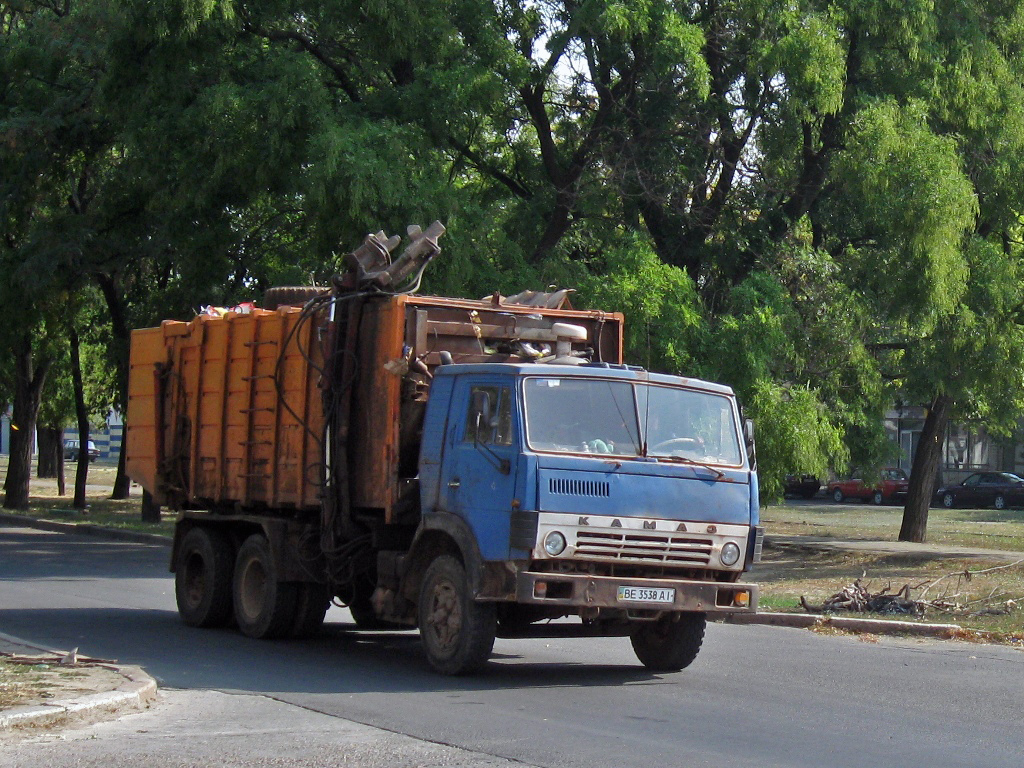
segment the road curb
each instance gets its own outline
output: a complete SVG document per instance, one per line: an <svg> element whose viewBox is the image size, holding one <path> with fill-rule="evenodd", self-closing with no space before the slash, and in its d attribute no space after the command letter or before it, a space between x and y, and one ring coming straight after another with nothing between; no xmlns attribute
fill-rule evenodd
<svg viewBox="0 0 1024 768"><path fill-rule="evenodd" d="M0 522L7 522L46 531L84 535L126 541L164 546L171 546L172 538L166 535L139 532L107 527L92 523L55 521L8 513L0 513Z"/></svg>
<svg viewBox="0 0 1024 768"><path fill-rule="evenodd" d="M957 624L930 624L907 621L840 616L829 614L759 613L753 614L725 614L718 620L722 623L741 624L756 624L798 628L829 627L854 632L893 635L911 635L947 639L964 630Z"/></svg>
<svg viewBox="0 0 1024 768"><path fill-rule="evenodd" d="M147 707L157 694L157 683L139 667L118 667L117 672L126 678L126 682L111 692L91 694L78 698L55 703L51 705L16 707L0 713L0 731L18 728L63 725L70 722L89 723L122 715L127 711L138 711Z"/></svg>
<svg viewBox="0 0 1024 768"><path fill-rule="evenodd" d="M123 677L125 681L112 691L89 694L51 704L16 707L0 712L0 732L21 728L56 726L71 723L91 723L118 717L127 712L144 710L156 697L158 689L157 682L140 667L132 665L103 665ZM12 636L0 632L0 640L47 653L59 653Z"/></svg>

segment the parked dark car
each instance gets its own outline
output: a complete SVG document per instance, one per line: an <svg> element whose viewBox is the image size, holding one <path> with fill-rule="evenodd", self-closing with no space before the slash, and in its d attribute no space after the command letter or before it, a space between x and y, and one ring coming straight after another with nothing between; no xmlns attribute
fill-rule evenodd
<svg viewBox="0 0 1024 768"><path fill-rule="evenodd" d="M1012 506L1024 506L1024 479L1015 474L1007 472L981 472L970 475L958 484L941 486L936 492L935 503L948 508L959 507L994 507L999 510Z"/></svg>
<svg viewBox="0 0 1024 768"><path fill-rule="evenodd" d="M79 456L80 448L80 441L76 439L68 439L64 441L64 457L66 460L77 461ZM98 460L100 453L93 440L88 440L86 449L89 462Z"/></svg>
<svg viewBox="0 0 1024 768"><path fill-rule="evenodd" d="M788 496L800 496L807 499L813 498L819 491L821 487L821 483L819 479L812 475L787 475L785 481L784 494Z"/></svg>
<svg viewBox="0 0 1024 768"><path fill-rule="evenodd" d="M890 503L894 501L904 499L908 492L909 481L904 470L897 468L885 468L880 472L881 481L872 486L867 485L863 480L857 477L845 480L836 480L829 483L826 491L837 503L849 498L855 498L864 501L870 500L877 504Z"/></svg>

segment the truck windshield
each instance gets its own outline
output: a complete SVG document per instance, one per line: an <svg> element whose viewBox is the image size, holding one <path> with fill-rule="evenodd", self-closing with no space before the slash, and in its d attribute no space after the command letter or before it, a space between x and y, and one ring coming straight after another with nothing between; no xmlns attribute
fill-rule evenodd
<svg viewBox="0 0 1024 768"><path fill-rule="evenodd" d="M645 456L661 459L732 465L740 465L742 460L732 401L727 397L703 391L668 386L597 379L538 377L524 381L527 442L533 450L567 453L589 453L630 457Z"/></svg>

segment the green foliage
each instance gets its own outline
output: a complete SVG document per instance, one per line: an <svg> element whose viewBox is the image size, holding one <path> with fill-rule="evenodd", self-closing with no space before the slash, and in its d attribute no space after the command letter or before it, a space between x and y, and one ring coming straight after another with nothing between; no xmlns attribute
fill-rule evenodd
<svg viewBox="0 0 1024 768"><path fill-rule="evenodd" d="M996 245L974 237L967 251L970 274L966 292L956 311L945 317L936 329L907 352L905 389L921 396L932 391L951 395L958 404L958 415L967 420L984 424L993 432L1004 435L1011 434L1024 407L1024 386L1019 372L1024 369L1024 328L1021 324L1021 309L1024 305L1024 286L1020 262L1007 258Z"/></svg>
<svg viewBox="0 0 1024 768"><path fill-rule="evenodd" d="M1024 14L1017 3L850 0L832 4L754 0L692 6L666 0L552 2L218 2L214 0L75 0L66 4L0 3L0 241L1 299L20 302L18 329L37 328L42 351L61 308L78 296L87 313L83 353L96 381L117 382L110 370L124 370L124 329L190 315L200 306L258 298L270 285L325 281L367 232L441 219L448 227L443 256L426 272L424 291L474 297L551 286L579 288L574 303L625 312L628 359L649 368L726 381L758 418L764 497L776 495L783 475L880 464L889 454L880 416L892 402L923 403L944 392L955 396L960 414L1006 432L1021 408L1021 212L1019 170L1024 160ZM98 412L117 399L114 385L88 397Z"/></svg>
<svg viewBox="0 0 1024 768"><path fill-rule="evenodd" d="M754 392L759 382L777 379L791 368L796 352L791 338L797 321L791 302L782 285L769 273L759 272L751 275L731 292L727 311L720 314L703 355L708 377L728 381L743 392Z"/></svg>
<svg viewBox="0 0 1024 768"><path fill-rule="evenodd" d="M785 475L791 473L810 474L820 478L827 477L830 468L845 465L850 457L843 441L843 431L830 419L826 408L815 391L807 387L787 387L778 385L768 380L759 380L752 384L747 414L755 420L762 500L766 502L782 499Z"/></svg>
<svg viewBox="0 0 1024 768"><path fill-rule="evenodd" d="M785 83L784 99L788 110L803 118L812 118L816 115L837 113L842 107L846 55L843 44L841 30L830 15L813 12L802 13L792 10L780 14L785 31L766 53L765 64L768 71L776 73Z"/></svg>
<svg viewBox="0 0 1024 768"><path fill-rule="evenodd" d="M954 308L964 287L966 272L961 247L965 234L972 229L978 210L974 189L962 171L954 140L936 135L927 128L924 105L917 103L903 109L892 102L881 102L861 111L851 126L849 148L837 168L837 183L843 187L835 212L834 235L852 249L843 260L848 263L847 282L873 297L887 317L905 316L914 319L940 316Z"/></svg>
<svg viewBox="0 0 1024 768"><path fill-rule="evenodd" d="M601 253L602 268L591 265L592 272L580 277L578 306L612 308L626 315L626 362L640 365L650 370L663 371L688 376L700 376L701 364L694 354L704 323L703 313L691 282L679 269L664 264L643 240L633 238Z"/></svg>

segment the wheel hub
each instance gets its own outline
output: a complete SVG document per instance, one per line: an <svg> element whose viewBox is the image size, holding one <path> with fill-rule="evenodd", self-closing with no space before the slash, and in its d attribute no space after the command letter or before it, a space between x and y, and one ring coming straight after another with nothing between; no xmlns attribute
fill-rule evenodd
<svg viewBox="0 0 1024 768"><path fill-rule="evenodd" d="M197 556L193 556L188 559L184 567L185 572L184 577L184 596L190 606L197 606L201 601L205 592L206 582L202 560Z"/></svg>
<svg viewBox="0 0 1024 768"><path fill-rule="evenodd" d="M431 610L428 621L430 630L441 648L449 648L455 643L462 625L462 615L456 591L451 583L438 583L434 588L432 597Z"/></svg>

